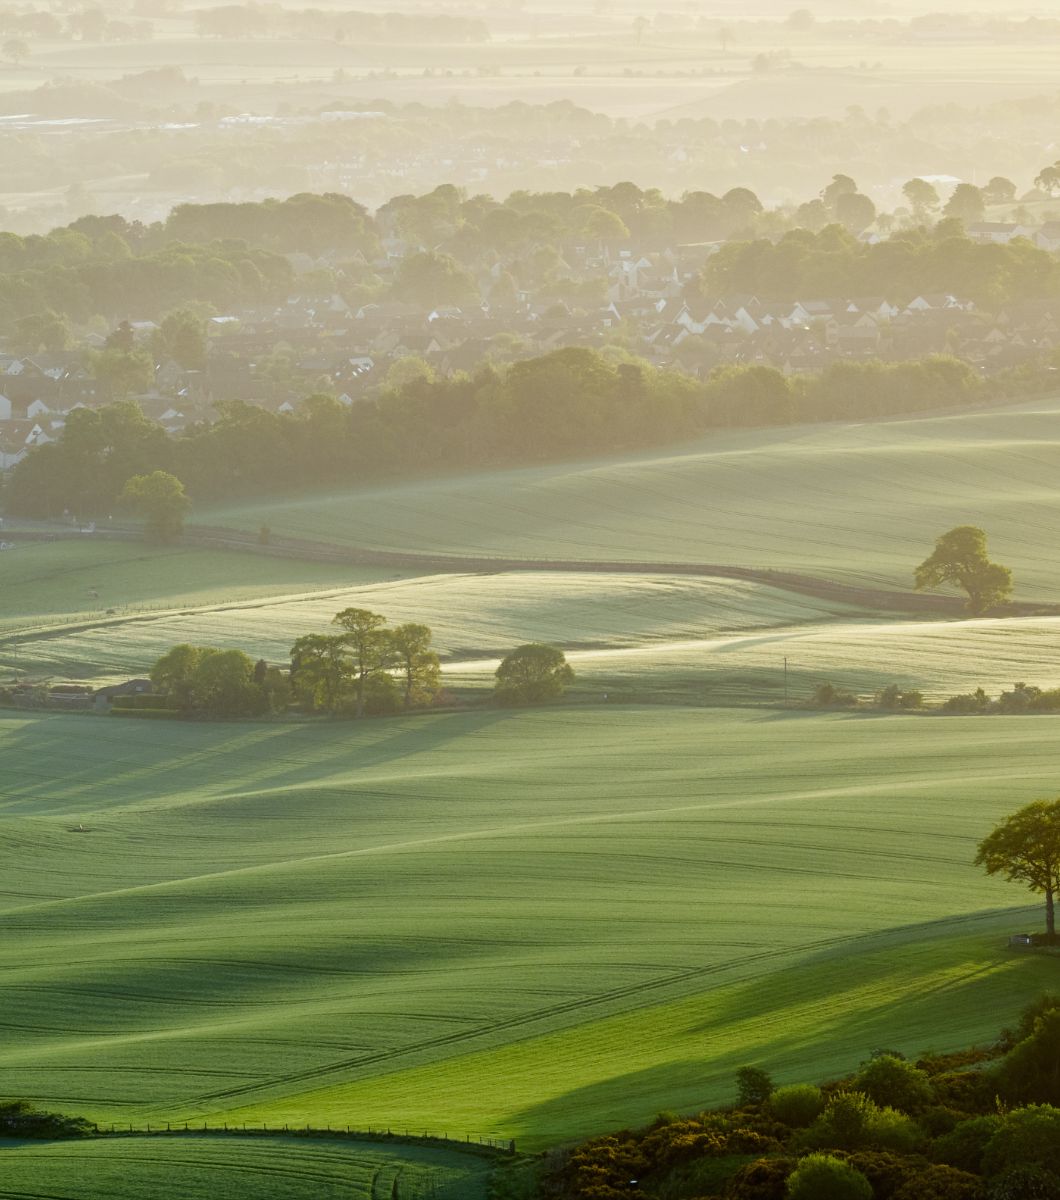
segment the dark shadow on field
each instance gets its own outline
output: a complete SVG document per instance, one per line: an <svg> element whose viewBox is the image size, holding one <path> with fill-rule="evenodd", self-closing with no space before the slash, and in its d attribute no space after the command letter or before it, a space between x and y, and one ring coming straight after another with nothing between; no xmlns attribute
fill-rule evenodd
<svg viewBox="0 0 1060 1200"><path fill-rule="evenodd" d="M813 954L792 966L739 985L721 985L718 997L703 996L711 1018L682 1029L687 1054L674 1061L573 1089L504 1117L505 1125L537 1139L563 1141L572 1127L611 1131L620 1126L647 1122L659 1110L687 1112L735 1100L734 1073L750 1063L767 1068L781 1082L817 1082L854 1070L878 1047L894 1048L912 1056L931 1049L944 1050L991 1042L1028 1001L1054 984L1055 959L1008 950L1003 935L1027 922L1023 908L980 911L965 922L929 922L922 926L902 927L846 945L845 949ZM914 980L923 974L923 988L908 988L897 1005L884 990L879 1003L866 1002L873 984L893 978ZM915 951L916 941L935 941L920 970L914 958L894 954L901 946ZM950 955L936 940L952 925L955 939ZM627 1047L614 1043L615 1062L622 1062ZM826 998L830 1015L823 1020L818 1009ZM752 1037L757 1023L761 1037Z"/></svg>

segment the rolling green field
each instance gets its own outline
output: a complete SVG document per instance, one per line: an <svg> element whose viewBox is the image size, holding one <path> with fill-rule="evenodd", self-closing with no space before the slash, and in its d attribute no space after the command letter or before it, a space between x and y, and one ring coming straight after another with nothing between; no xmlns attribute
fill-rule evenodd
<svg viewBox="0 0 1060 1200"><path fill-rule="evenodd" d="M696 445L636 458L524 469L204 511L195 518L204 524L255 530L265 521L279 535L392 550L516 557L521 559L713 563L792 571L851 582L910 588L913 570L939 534L958 524L978 524L988 531L992 556L1014 569L1017 597L1033 601L1060 597L1060 507L1056 485L1060 464L1060 401L904 421L767 430L720 435Z"/></svg>
<svg viewBox="0 0 1060 1200"><path fill-rule="evenodd" d="M179 1196L184 1200L216 1200L220 1196L277 1200L372 1200L384 1196L407 1200L484 1200L488 1164L467 1156L414 1146L390 1147L309 1139L199 1136L192 1138L116 1138L86 1142L0 1144L0 1197L47 1197L64 1200L140 1200L148 1196Z"/></svg>
<svg viewBox="0 0 1060 1200"><path fill-rule="evenodd" d="M14 550L0 554L0 636L45 627L104 620L111 609L116 616L189 607L221 604L370 582L396 574L392 571L287 560L256 555L183 547L164 548L132 543L65 540L53 542L19 542Z"/></svg>
<svg viewBox="0 0 1060 1200"><path fill-rule="evenodd" d="M1060 618L904 620L747 581L664 575L511 572L485 575L436 575L180 608L75 621L66 633L48 619L49 632L0 635L0 671L101 681L143 674L169 647L182 642L244 649L253 656L284 664L296 636L327 630L334 612L351 605L384 613L392 622L423 621L431 626L444 661L444 684L459 695L481 699L488 695L499 656L524 640L541 640L563 645L578 675L571 699L644 699L716 704L773 703L784 700L784 659L788 659L788 696L797 704L825 679L868 695L893 682L922 690L932 701L982 686L995 693L1021 679L1049 687L1060 684Z"/></svg>
<svg viewBox="0 0 1060 1200"><path fill-rule="evenodd" d="M984 877L970 864L976 841L1003 812L1055 788L1055 730L1049 718L924 720L627 707L423 717L351 724L181 724L8 714L0 717L0 916L0 1090L102 1120L152 1121L238 1114L244 1120L417 1124L437 1132L512 1136L529 1147L648 1118L659 1108L725 1100L737 1061L763 1060L787 1079L851 1067L875 1045L951 1047L990 1036L1055 974L1054 960L1004 950L1004 934L1041 921L1022 890Z"/></svg>

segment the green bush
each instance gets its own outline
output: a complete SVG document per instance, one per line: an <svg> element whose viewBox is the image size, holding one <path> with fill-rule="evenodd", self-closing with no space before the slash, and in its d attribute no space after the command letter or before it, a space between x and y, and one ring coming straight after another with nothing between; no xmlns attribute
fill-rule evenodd
<svg viewBox="0 0 1060 1200"><path fill-rule="evenodd" d="M990 1182L986 1192L988 1200L1060 1200L1060 1176L1036 1166L1016 1166L1006 1171Z"/></svg>
<svg viewBox="0 0 1060 1200"><path fill-rule="evenodd" d="M838 1092L832 1099L823 1113L798 1138L801 1145L808 1149L831 1149L852 1150L873 1148L903 1153L911 1151L922 1138L921 1131L910 1118L894 1109L880 1107L862 1092Z"/></svg>
<svg viewBox="0 0 1060 1200"><path fill-rule="evenodd" d="M731 1179L725 1194L731 1200L784 1200L786 1193L786 1181L796 1165L793 1160L785 1158L761 1158L739 1169Z"/></svg>
<svg viewBox="0 0 1060 1200"><path fill-rule="evenodd" d="M982 1170L985 1175L994 1176L1020 1166L1039 1166L1060 1176L1060 1109L1047 1105L1033 1105L1012 1111L1004 1117L1000 1126L989 1140L982 1157Z"/></svg>
<svg viewBox="0 0 1060 1200"><path fill-rule="evenodd" d="M810 1084L795 1084L782 1087L773 1092L769 1101L770 1110L775 1117L784 1124L793 1128L800 1128L810 1125L824 1109L825 1101L820 1088Z"/></svg>
<svg viewBox="0 0 1060 1200"><path fill-rule="evenodd" d="M996 1076L999 1091L1010 1102L1029 1103L1060 1104L1060 1008L1049 1008L1035 1018L1031 1034L1015 1045L997 1069Z"/></svg>
<svg viewBox="0 0 1060 1200"><path fill-rule="evenodd" d="M913 1113L929 1105L934 1098L930 1080L926 1073L907 1061L891 1055L882 1055L873 1058L861 1068L855 1079L855 1087L880 1106L888 1106L906 1113Z"/></svg>
<svg viewBox="0 0 1060 1200"><path fill-rule="evenodd" d="M928 1165L926 1161L917 1157L903 1157L884 1151L857 1151L847 1157L848 1163L867 1177L873 1189L874 1200L890 1200L898 1189L919 1171Z"/></svg>
<svg viewBox="0 0 1060 1200"><path fill-rule="evenodd" d="M974 1175L945 1165L932 1165L919 1172L894 1193L893 1200L983 1200L984 1192L982 1181Z"/></svg>
<svg viewBox="0 0 1060 1200"><path fill-rule="evenodd" d="M1001 1118L995 1115L986 1115L962 1122L951 1131L936 1140L932 1149L932 1157L940 1162L969 1172L981 1173L983 1156L987 1145L1001 1126Z"/></svg>
<svg viewBox="0 0 1060 1200"><path fill-rule="evenodd" d="M789 1177L787 1183L787 1197L791 1200L873 1200L872 1188L865 1176L842 1160L823 1154L811 1154L802 1160Z"/></svg>

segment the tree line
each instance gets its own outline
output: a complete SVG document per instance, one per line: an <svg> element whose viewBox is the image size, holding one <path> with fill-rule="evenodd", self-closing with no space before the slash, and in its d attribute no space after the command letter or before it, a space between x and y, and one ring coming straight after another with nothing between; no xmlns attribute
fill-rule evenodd
<svg viewBox="0 0 1060 1200"><path fill-rule="evenodd" d="M10 513L43 518L70 512L83 516L112 515L127 480L161 470L178 477L194 500L218 500L325 485L351 486L384 478L414 477L436 472L554 461L567 457L617 453L682 440L714 430L839 419L855 420L965 405L988 396L987 387L969 366L944 355L905 363L837 363L822 373L790 376L768 366L724 367L702 381L625 355L572 347L505 366L487 363L472 372L436 379L429 371L384 387L374 399L347 408L326 393L309 396L295 414L277 414L237 400L216 405L217 419L170 436L131 400L71 412L57 441L34 448L9 474L3 500Z"/></svg>
<svg viewBox="0 0 1060 1200"><path fill-rule="evenodd" d="M154 694L129 698L125 709L149 713L237 717L284 713L293 704L306 713L359 719L369 715L390 715L434 706L441 696L441 669L430 626L413 622L389 626L385 615L351 606L337 613L332 621L335 633L310 633L296 639L290 651L289 669L283 670L238 650L180 644L170 649L150 670ZM559 698L575 676L560 648L542 643L527 643L508 652L495 671L494 702L507 707L545 703Z"/></svg>

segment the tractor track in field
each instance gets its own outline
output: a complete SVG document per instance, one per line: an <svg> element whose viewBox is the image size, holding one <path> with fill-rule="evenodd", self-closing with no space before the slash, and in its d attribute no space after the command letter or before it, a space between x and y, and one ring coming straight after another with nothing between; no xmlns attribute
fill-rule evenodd
<svg viewBox="0 0 1060 1200"><path fill-rule="evenodd" d="M199 1112L201 1106L217 1101L228 1101L262 1092L317 1082L340 1073L389 1062L426 1051L436 1051L509 1030L587 1010L600 1005L666 990L730 971L745 969L778 957L775 946L742 957L669 972L665 975L542 1007L467 1029L321 1065L256 1083L242 1084L189 1098L184 1107ZM840 934L785 948L800 955L831 952L844 945L865 941L865 934ZM928 924L939 926L960 926L981 919L980 913L959 917L944 917ZM299 1095L303 1088L285 1096Z"/></svg>

